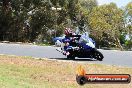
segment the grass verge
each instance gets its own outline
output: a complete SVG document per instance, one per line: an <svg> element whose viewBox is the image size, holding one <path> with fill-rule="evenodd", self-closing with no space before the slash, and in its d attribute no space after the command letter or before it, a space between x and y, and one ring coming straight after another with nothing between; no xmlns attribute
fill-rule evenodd
<svg viewBox="0 0 132 88"><path fill-rule="evenodd" d="M107 88L132 88L132 83L128 84L87 84L83 86L78 85L76 82L75 77L76 73L76 69L78 65L82 65L89 74L128 74L132 75L132 68L123 67L111 66L96 64L88 64L84 63L72 62L66 61L68 62L63 62L55 60L45 60L47 59L41 60L37 60L30 57L22 57L12 56L0 55L0 88L106 88L107 85Z"/></svg>

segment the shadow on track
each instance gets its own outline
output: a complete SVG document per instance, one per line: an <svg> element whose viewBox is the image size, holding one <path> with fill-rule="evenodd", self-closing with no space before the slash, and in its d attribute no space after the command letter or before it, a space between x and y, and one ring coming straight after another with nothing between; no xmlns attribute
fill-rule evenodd
<svg viewBox="0 0 132 88"><path fill-rule="evenodd" d="M73 59L61 58L48 58L51 59L61 60L65 60L69 61L67 60L71 61L69 60L76 61L98 61L98 60L87 58L85 59L81 58Z"/></svg>

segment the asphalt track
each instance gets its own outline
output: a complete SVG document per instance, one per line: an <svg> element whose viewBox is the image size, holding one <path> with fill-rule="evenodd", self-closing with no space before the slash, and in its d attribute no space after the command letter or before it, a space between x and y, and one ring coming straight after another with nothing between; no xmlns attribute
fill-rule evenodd
<svg viewBox="0 0 132 88"><path fill-rule="evenodd" d="M109 50L103 50L99 49L99 51L101 51L103 53L104 57L103 61L98 61L93 59L87 58L84 59L80 58L76 58L76 60L68 60L65 58L67 57L63 55L55 49L59 47L47 46L40 46L34 45L18 44L12 44L0 43L0 54L14 55L21 56L30 56L40 58L46 58L58 60L70 61L73 61L85 63L93 63L106 64L110 65L123 66L132 67L132 51L125 51Z"/></svg>

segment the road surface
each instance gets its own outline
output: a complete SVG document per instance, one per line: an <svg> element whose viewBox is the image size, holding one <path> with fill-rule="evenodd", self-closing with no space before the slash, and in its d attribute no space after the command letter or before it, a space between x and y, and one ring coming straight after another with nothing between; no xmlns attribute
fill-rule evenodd
<svg viewBox="0 0 132 88"><path fill-rule="evenodd" d="M45 58L54 59L61 60L70 61L66 59L66 57L57 51L56 50L57 47L49 46L42 46L32 45L16 44L12 44L0 43L0 54L16 55L19 56L29 56L41 58ZM112 65L123 66L132 67L132 51L125 51L109 50L99 50L103 53L104 57L103 61L100 61L89 59L90 58L84 59L75 58L77 59L75 60L74 61L78 62L91 63L96 63L105 64ZM72 61L73 61L73 60L70 60Z"/></svg>

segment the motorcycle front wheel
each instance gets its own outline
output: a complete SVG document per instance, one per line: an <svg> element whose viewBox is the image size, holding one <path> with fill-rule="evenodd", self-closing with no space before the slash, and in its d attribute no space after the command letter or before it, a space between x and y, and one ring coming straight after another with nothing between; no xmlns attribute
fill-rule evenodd
<svg viewBox="0 0 132 88"><path fill-rule="evenodd" d="M102 53L100 51L96 50L94 52L94 59L96 59L100 61L102 61L104 57Z"/></svg>

